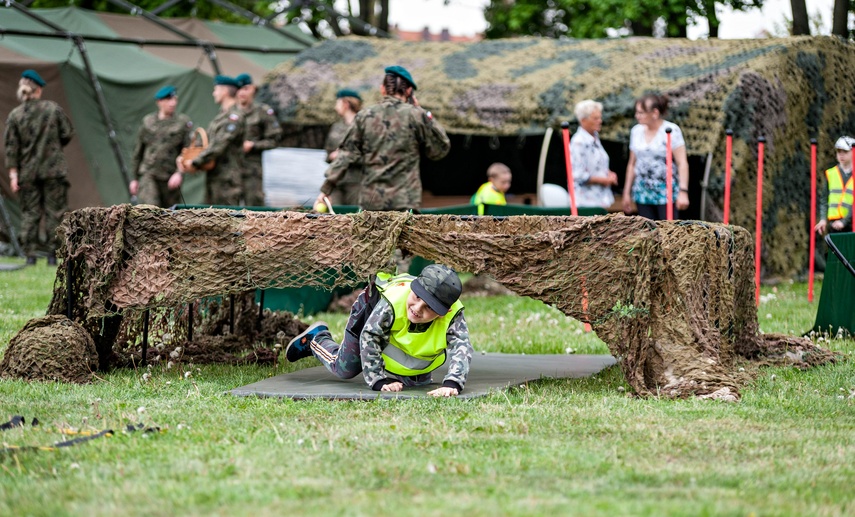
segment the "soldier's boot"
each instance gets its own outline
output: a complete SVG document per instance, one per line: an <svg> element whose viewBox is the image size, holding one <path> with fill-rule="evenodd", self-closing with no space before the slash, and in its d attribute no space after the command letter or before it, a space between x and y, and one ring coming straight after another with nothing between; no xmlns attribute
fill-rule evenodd
<svg viewBox="0 0 855 517"><path fill-rule="evenodd" d="M311 349L311 344L318 334L322 332L329 332L329 328L327 322L319 321L309 327L302 333L298 335L290 341L285 350L286 359L290 362L294 362L313 355Z"/></svg>
<svg viewBox="0 0 855 517"><path fill-rule="evenodd" d="M48 266L57 266L57 258L54 252L50 252L47 257L47 262Z"/></svg>
<svg viewBox="0 0 855 517"><path fill-rule="evenodd" d="M34 256L27 256L26 259L26 265L35 265L36 263L36 257Z"/></svg>

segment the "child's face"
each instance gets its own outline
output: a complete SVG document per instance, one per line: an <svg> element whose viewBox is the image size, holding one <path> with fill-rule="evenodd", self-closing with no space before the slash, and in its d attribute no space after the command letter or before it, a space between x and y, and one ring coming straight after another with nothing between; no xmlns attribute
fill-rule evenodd
<svg viewBox="0 0 855 517"><path fill-rule="evenodd" d="M417 324L421 324L430 322L438 318L440 315L435 312L420 298L413 292L411 291L408 296L406 303L408 320L412 323Z"/></svg>
<svg viewBox="0 0 855 517"><path fill-rule="evenodd" d="M495 190L504 193L508 191L511 185L512 175L510 174L500 174L490 180L492 185Z"/></svg>
<svg viewBox="0 0 855 517"><path fill-rule="evenodd" d="M852 152L848 150L837 149L836 151L837 161L848 169L851 165L852 159Z"/></svg>

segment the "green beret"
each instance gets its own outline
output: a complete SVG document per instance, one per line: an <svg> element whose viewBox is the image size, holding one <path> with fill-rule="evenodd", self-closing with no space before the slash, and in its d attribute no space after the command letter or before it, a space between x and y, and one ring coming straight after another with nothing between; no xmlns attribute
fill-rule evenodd
<svg viewBox="0 0 855 517"><path fill-rule="evenodd" d="M22 72L22 77L30 80L37 84L39 87L43 87L47 84L42 77L34 70L28 69Z"/></svg>
<svg viewBox="0 0 855 517"><path fill-rule="evenodd" d="M336 98L348 97L352 97L358 99L361 101L363 100L357 91L349 89L340 89L336 94Z"/></svg>
<svg viewBox="0 0 855 517"><path fill-rule="evenodd" d="M239 85L239 87L241 87L253 84L252 79L250 75L246 73L243 73L235 77L235 79Z"/></svg>
<svg viewBox="0 0 855 517"><path fill-rule="evenodd" d="M173 85L168 85L163 87L157 91L154 97L157 100L162 100L177 96L177 90Z"/></svg>
<svg viewBox="0 0 855 517"><path fill-rule="evenodd" d="M234 78L229 76L223 75L216 75L214 79L214 85L221 85L232 86L237 88L241 87L240 83Z"/></svg>
<svg viewBox="0 0 855 517"><path fill-rule="evenodd" d="M414 90L417 90L417 86L413 79L411 75L406 69L400 66L396 65L394 66L390 66L385 68L385 73L395 75L405 80L412 86Z"/></svg>

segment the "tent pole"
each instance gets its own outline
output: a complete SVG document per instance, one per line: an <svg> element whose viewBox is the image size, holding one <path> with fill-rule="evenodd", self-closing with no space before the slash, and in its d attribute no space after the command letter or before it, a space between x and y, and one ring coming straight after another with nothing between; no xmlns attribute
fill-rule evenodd
<svg viewBox="0 0 855 517"><path fill-rule="evenodd" d="M29 9L14 0L6 0L7 5L11 6L29 17L72 40L75 44L81 56L92 87L95 91L97 103L108 132L108 136L121 172L127 185L131 180L130 174L119 144L117 134L113 126L109 110L99 81L93 69L86 50L84 38L80 35L66 31L61 27L34 13Z"/></svg>
<svg viewBox="0 0 855 517"><path fill-rule="evenodd" d="M546 160L549 146L553 133L553 129L551 126L546 128L543 141L538 165L537 188L536 192L537 196L537 206L543 206L542 193L542 187L544 180Z"/></svg>
<svg viewBox="0 0 855 517"><path fill-rule="evenodd" d="M198 47L195 42L171 40L152 40L133 38L114 37L91 35L82 35L86 40L92 42L98 42L133 45L139 46ZM300 50L292 49L278 49L262 47L254 47L239 45L217 44L210 44L214 50L220 50L244 52L253 52L265 54L297 54ZM43 38L68 39L68 35L64 33L44 32L15 29L8 29L0 27L0 36L27 36Z"/></svg>
<svg viewBox="0 0 855 517"><path fill-rule="evenodd" d="M313 42L304 39L289 33L271 24L263 17L236 5L226 0L207 0L212 4L217 5L249 20L255 25L262 26L271 30L308 48L312 46Z"/></svg>
<svg viewBox="0 0 855 517"><path fill-rule="evenodd" d="M215 74L221 74L221 69L213 46L210 42L200 40L192 35L175 27L157 16L134 4L125 0L108 0L108 2L125 9L133 15L140 15L147 20L174 34L175 34L189 41L195 42L206 54L211 64Z"/></svg>

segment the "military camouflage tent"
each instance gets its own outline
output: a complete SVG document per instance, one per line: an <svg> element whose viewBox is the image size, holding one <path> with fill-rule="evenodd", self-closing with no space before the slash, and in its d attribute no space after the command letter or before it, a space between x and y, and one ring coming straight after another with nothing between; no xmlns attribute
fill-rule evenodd
<svg viewBox="0 0 855 517"><path fill-rule="evenodd" d="M301 52L294 61L281 64L268 78L271 98L284 120L310 127L330 125L335 119L332 100L337 89L347 87L360 91L369 103L378 100L383 67L396 63L410 69L418 85L417 99L454 135L452 155L439 165L422 172L426 189L431 188L431 173L442 177L441 185L464 185L470 195L492 158L473 161L472 135L486 136L491 148L515 146L519 149L514 186L532 187L543 130L571 119L574 103L590 97L604 103L603 137L612 158L612 169L623 175L630 129L634 123L634 99L649 91L667 93L672 101L668 118L682 126L691 164L693 217L720 221L723 192L725 128L734 130L732 223L754 229L758 136L766 137L763 239L766 274L792 274L806 268L809 212L809 138L818 138L820 166L833 165L833 143L840 134L855 132L855 95L845 77L855 68L855 48L850 44L830 37L806 38L690 41L677 39L555 40L529 38L469 43L415 43L347 38L327 42ZM553 179L563 175L560 139L556 138L550 152ZM697 211L703 200L706 213Z"/></svg>
<svg viewBox="0 0 855 517"><path fill-rule="evenodd" d="M155 110L153 95L164 84L175 84L179 90L179 110L188 114L199 125L205 126L217 112L211 96L213 70L211 62L200 47L167 45L163 42L186 43L182 37L141 17L101 13L70 7L58 9L39 9L32 12L64 30L84 36L89 59L102 88L122 152L128 167L140 121L145 114ZM71 118L77 135L66 151L71 176L70 203L72 208L115 204L129 201L125 180L110 143L106 126L100 113L93 88L80 54L71 40L48 37L52 29L23 13L9 8L0 8L0 104L0 122L5 122L6 115L18 104L15 93L21 72L28 68L35 69L49 83L44 91L45 98L57 101ZM219 50L217 56L222 73L236 75L246 71L259 80L272 68L306 46L266 28L189 19L165 19L166 23L200 40L217 44L276 50L268 53ZM188 202L202 202L202 177L188 181L183 195ZM113 37L161 42L157 45L137 45L109 41ZM0 173L0 188L5 199L10 199L8 176ZM285 31L311 44L312 38L304 35L294 26ZM42 36L13 34L17 32L38 33ZM0 157L3 153L3 144L0 140Z"/></svg>

